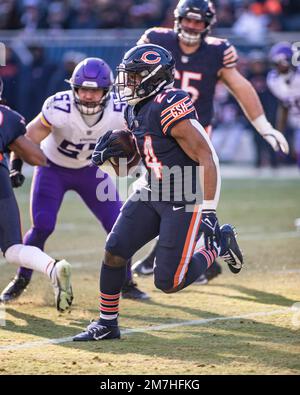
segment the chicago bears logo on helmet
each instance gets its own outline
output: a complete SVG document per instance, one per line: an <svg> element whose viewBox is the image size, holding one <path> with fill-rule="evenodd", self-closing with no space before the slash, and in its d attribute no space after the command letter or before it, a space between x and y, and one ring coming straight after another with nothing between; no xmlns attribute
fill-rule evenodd
<svg viewBox="0 0 300 395"><path fill-rule="evenodd" d="M160 62L161 58L160 54L158 52L154 51L148 51L144 53L141 58L142 61L148 64L156 64Z"/></svg>

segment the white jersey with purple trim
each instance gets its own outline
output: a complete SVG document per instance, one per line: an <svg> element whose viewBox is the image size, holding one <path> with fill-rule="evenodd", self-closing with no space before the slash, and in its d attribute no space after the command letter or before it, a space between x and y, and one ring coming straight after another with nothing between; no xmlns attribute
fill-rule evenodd
<svg viewBox="0 0 300 395"><path fill-rule="evenodd" d="M123 129L125 126L124 114L125 103L116 103L114 94L112 92L101 118L94 126L88 126L83 117L75 105L72 90L59 92L47 99L42 107L41 118L42 123L46 126L51 127L51 132L41 143L41 148L49 160L58 165L63 167L76 169L88 166L91 162L91 156L98 138L106 133L109 129Z"/></svg>
<svg viewBox="0 0 300 395"><path fill-rule="evenodd" d="M280 74L275 70L270 71L267 77L267 84L273 95L281 101L283 105L289 109L289 122L293 128L299 128L300 122L300 67L296 71L285 74Z"/></svg>

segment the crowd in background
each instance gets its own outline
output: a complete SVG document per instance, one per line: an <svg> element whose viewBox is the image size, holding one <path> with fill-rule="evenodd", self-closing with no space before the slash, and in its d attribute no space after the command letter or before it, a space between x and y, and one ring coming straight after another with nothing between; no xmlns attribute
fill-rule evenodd
<svg viewBox="0 0 300 395"><path fill-rule="evenodd" d="M42 0L0 0L0 29L23 29L30 33L40 28L58 32L62 29L107 28L145 28L157 25L173 27L173 11L179 0L59 0L50 1ZM277 101L267 88L266 77L269 67L267 56L267 49L261 46L261 34L267 29L275 31L300 31L300 0L294 0L215 0L219 28L232 28L234 35L253 39L252 48L257 47L255 40L259 40L261 50L251 50L246 53L240 53L239 69L252 83L257 91L264 106L268 118L275 126ZM33 43L27 48L30 61L25 62L12 48L6 47L6 67L0 67L0 74L4 81L4 95L8 105L20 112L30 121L38 114L45 99L56 92L70 88L64 80L69 78L76 64L87 56L83 51L65 51L60 62L55 62L50 58L46 47ZM214 129L218 131L223 129L227 137L231 130L233 144L228 144L228 155L225 146L229 139L220 143L223 149L222 159L230 161L234 155L234 144L238 144L241 129L252 130L255 150L255 166L260 167L267 163L274 167L284 160L274 153L271 148L251 127L234 99L220 83L216 89ZM293 148L290 157L284 159L285 163L293 162ZM286 130L287 136L292 142L292 131ZM236 129L238 138L233 137ZM93 56L99 56L96 52Z"/></svg>
<svg viewBox="0 0 300 395"><path fill-rule="evenodd" d="M62 29L126 28L145 28L159 25L168 26L173 26L173 11L179 0L49 0L0 0L0 30L11 29L22 29L29 32L38 29L50 29L55 31ZM218 17L218 27L231 27L238 32L242 32L250 26L256 31L267 29L273 31L294 31L299 29L300 23L300 0L214 0Z"/></svg>
<svg viewBox="0 0 300 395"><path fill-rule="evenodd" d="M50 61L44 48L37 46L28 47L34 60L28 65L23 65L12 49L7 48L7 65L0 68L0 74L4 81L4 96L8 105L22 113L28 121L32 120L40 111L44 101L47 97L59 91L71 89L65 79L69 79L76 64L86 57L85 53L77 51L66 51L60 64L54 63ZM227 137L226 142L222 141L220 144L223 148L223 161L231 161L235 144L238 144L240 137L240 130L246 129L251 130L251 126L246 119L237 103L222 84L218 84L216 88L214 130L224 130ZM253 84L259 95L269 120L275 125L277 101L268 89L266 82L266 76L269 69L269 64L265 51L253 50L246 54L240 53L239 69ZM277 167L278 163L278 157L267 143L253 130L253 141L255 149L255 167L260 167L266 164ZM284 163L293 163L293 155L286 159ZM229 129L232 133L232 140L233 144L229 143ZM229 149L226 155L225 143L228 144ZM234 130L237 131L238 138L234 138Z"/></svg>

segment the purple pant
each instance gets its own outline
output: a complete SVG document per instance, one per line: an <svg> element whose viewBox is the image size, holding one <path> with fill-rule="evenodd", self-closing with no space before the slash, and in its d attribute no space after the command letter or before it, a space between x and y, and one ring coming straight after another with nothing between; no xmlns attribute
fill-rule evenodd
<svg viewBox="0 0 300 395"><path fill-rule="evenodd" d="M58 213L64 196L67 191L74 191L78 193L84 202L101 223L107 233L109 233L119 214L122 203L116 191L115 193L116 201L106 201L102 202L97 199L96 190L101 181L105 180L106 183L110 183L111 189L115 189L115 187L107 174L103 173L104 178L96 178L97 167L87 167L79 169L70 169L58 166L50 162L48 167L36 167L32 183L31 200L32 227L26 234L24 238L24 244L38 247L43 250L46 241L55 228ZM30 277L32 273L30 269L21 268L18 272L24 276Z"/></svg>

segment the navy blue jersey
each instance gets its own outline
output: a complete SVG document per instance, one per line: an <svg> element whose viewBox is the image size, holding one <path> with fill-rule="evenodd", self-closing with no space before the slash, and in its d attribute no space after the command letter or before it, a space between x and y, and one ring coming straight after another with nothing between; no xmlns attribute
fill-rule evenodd
<svg viewBox="0 0 300 395"><path fill-rule="evenodd" d="M177 34L172 29L160 28L153 28L146 31L137 44L148 43L156 44L165 48L171 52L176 62L175 87L186 91L190 94L198 114L201 125L205 127L211 124L213 113L213 100L216 84L218 80L218 72L224 67L226 68L235 67L238 58L235 48L225 39L221 39L213 37L207 37L202 41L200 46L197 51L189 55L184 54L180 48Z"/></svg>
<svg viewBox="0 0 300 395"><path fill-rule="evenodd" d="M178 190L178 194L174 192L174 185L184 185L185 170L189 169L189 178L184 187L188 187L187 183L190 182L190 191L195 191L198 179L197 172L198 163L194 162L181 148L175 139L171 136L171 130L175 125L183 120L188 119L197 120L197 115L193 104L190 97L186 92L176 89L170 89L162 91L158 94L143 101L134 107L128 106L125 111L125 117L129 128L133 133L136 139L138 149L144 164L148 172L148 180L149 186L155 196L159 196L159 200L168 200L168 196L171 202L177 202L192 203L192 200L184 198L182 189ZM174 173L170 178L168 173L171 168Z"/></svg>
<svg viewBox="0 0 300 395"><path fill-rule="evenodd" d="M8 146L15 140L20 136L26 134L25 120L20 114L12 110L8 107L0 104L0 165L6 166L6 162L3 153L8 151Z"/></svg>

